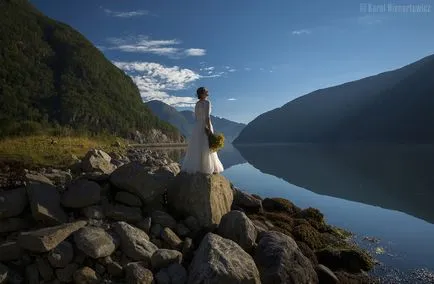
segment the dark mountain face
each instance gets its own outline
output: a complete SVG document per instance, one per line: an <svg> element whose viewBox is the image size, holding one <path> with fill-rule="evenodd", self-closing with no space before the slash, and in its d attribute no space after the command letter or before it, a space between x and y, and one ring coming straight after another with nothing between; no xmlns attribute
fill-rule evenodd
<svg viewBox="0 0 434 284"><path fill-rule="evenodd" d="M28 1L10 0L1 0L0 5L0 39L0 136L30 133L46 128L66 126L95 133L105 132L125 136L137 130L146 133L152 129L159 130L176 141L180 138L179 132L173 127L154 116L147 107L143 105L138 89L130 78L106 59L102 53L83 36L69 26L46 17L34 8Z"/></svg>
<svg viewBox="0 0 434 284"><path fill-rule="evenodd" d="M181 133L187 137L191 134L195 122L194 113L195 112L186 110L184 111L178 111L173 107L162 102L157 100L156 100L145 103L152 111L156 115L161 119L171 124L179 129ZM211 120L215 130L215 132L221 132L225 135L226 141L232 142L238 135L245 126L245 124L235 122L222 118L211 115Z"/></svg>
<svg viewBox="0 0 434 284"><path fill-rule="evenodd" d="M337 86L318 90L294 100L281 107L265 113L259 116L246 126L234 143L293 142L333 143L360 141L381 142L418 143L434 142L434 135L429 132L434 126L434 114L431 110L434 106L434 84L431 78L434 71L434 56L430 56L399 69Z"/></svg>

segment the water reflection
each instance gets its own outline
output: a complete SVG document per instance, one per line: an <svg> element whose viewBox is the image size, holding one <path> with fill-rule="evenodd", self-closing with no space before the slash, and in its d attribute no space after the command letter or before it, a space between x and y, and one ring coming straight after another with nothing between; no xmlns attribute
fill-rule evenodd
<svg viewBox="0 0 434 284"><path fill-rule="evenodd" d="M300 144L287 145L237 146L242 156L253 166L262 172L279 177L290 183L317 193L400 211L434 223L434 209L432 204L434 199L434 146L377 145L353 146L325 146Z"/></svg>

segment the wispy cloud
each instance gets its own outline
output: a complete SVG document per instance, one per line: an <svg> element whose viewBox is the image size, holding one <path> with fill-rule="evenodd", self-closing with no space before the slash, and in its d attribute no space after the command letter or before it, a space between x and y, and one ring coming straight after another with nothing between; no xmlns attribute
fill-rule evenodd
<svg viewBox="0 0 434 284"><path fill-rule="evenodd" d="M104 11L107 15L115 17L124 18L128 18L141 16L145 16L150 14L149 11L145 10L127 11L113 11L109 9L104 9Z"/></svg>
<svg viewBox="0 0 434 284"><path fill-rule="evenodd" d="M132 36L124 38L108 38L107 41L109 42L110 46L105 49L118 50L123 52L136 53L149 53L158 55L167 56L173 58L179 58L187 56L203 56L207 53L205 49L194 48L184 49L180 47L181 41L176 39L158 40L154 40L146 36L141 35L136 37Z"/></svg>
<svg viewBox="0 0 434 284"><path fill-rule="evenodd" d="M311 34L311 30L305 29L302 29L298 30L294 30L292 31L292 35L306 35Z"/></svg>
<svg viewBox="0 0 434 284"><path fill-rule="evenodd" d="M244 70L246 71L250 71L253 70L249 67L245 67Z"/></svg>
<svg viewBox="0 0 434 284"><path fill-rule="evenodd" d="M129 75L130 75L138 88L144 101L159 100L173 106L182 107L192 107L196 103L197 99L193 97L186 97L169 95L168 91L178 91L186 89L194 82L202 78L209 78L209 76L203 76L190 69L178 67L179 66L167 67L158 63L150 62L113 62L117 67L125 71Z"/></svg>
<svg viewBox="0 0 434 284"><path fill-rule="evenodd" d="M229 98L226 100L230 101L234 101L238 99L234 98Z"/></svg>

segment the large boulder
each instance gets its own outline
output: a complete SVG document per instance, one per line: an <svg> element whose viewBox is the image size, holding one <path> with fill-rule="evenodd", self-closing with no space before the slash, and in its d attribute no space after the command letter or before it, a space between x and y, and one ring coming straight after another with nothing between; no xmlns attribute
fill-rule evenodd
<svg viewBox="0 0 434 284"><path fill-rule="evenodd" d="M271 283L272 284L280 283L291 284L309 284L318 283L318 277L312 264L302 253L293 239L282 233L274 231L265 232L260 235L260 240L256 249L255 260L261 275L261 280L263 284Z"/></svg>
<svg viewBox="0 0 434 284"><path fill-rule="evenodd" d="M151 210L153 208L157 209L161 207L163 202L163 196L165 191L166 185L165 183L159 181L155 175L147 171L144 166L136 162L133 162L122 166L113 172L110 177L110 182L119 189L132 193L141 198L144 205L147 210Z"/></svg>
<svg viewBox="0 0 434 284"><path fill-rule="evenodd" d="M136 207L141 207L142 205L142 203L140 199L135 195L128 192L120 191L116 193L115 200L126 205Z"/></svg>
<svg viewBox="0 0 434 284"><path fill-rule="evenodd" d="M56 187L46 184L31 184L27 186L27 192L29 197L30 205L32 213L34 219L42 222L49 225L55 225L67 222L67 216L66 214L60 205L60 195Z"/></svg>
<svg viewBox="0 0 434 284"><path fill-rule="evenodd" d="M64 240L70 235L74 232L85 226L88 223L85 221L75 221L77 222L63 224L58 226L45 228L33 231L19 233L21 234L18 237L18 242L21 247L27 250L34 252L46 252L51 250Z"/></svg>
<svg viewBox="0 0 434 284"><path fill-rule="evenodd" d="M262 202L260 199L256 198L248 193L240 190L236 188L233 188L233 192L234 196L232 207L239 208L248 213L255 213L262 212L263 210L262 206Z"/></svg>
<svg viewBox="0 0 434 284"><path fill-rule="evenodd" d="M26 191L27 190L23 187L15 189L0 192L0 219L10 218L18 215L22 213L26 206L27 206L28 202Z"/></svg>
<svg viewBox="0 0 434 284"><path fill-rule="evenodd" d="M218 228L218 234L225 238L230 239L234 241L242 247L245 251L250 252L254 246L257 236L257 232L255 227L251 220L248 218L244 212L234 210L224 215L222 218Z"/></svg>
<svg viewBox="0 0 434 284"><path fill-rule="evenodd" d="M74 240L76 245L82 252L91 257L95 259L108 256L112 254L115 251L116 247L115 241L111 235L101 228L88 226L81 229L74 233Z"/></svg>
<svg viewBox="0 0 434 284"><path fill-rule="evenodd" d="M230 284L235 283L261 283L258 270L251 256L247 253L237 244L231 240L223 238L215 234L208 233L200 244L190 265L188 283L192 284L207 283L211 284L224 283Z"/></svg>
<svg viewBox="0 0 434 284"><path fill-rule="evenodd" d="M130 225L124 222L117 222L114 227L116 232L120 237L122 251L130 258L137 261L141 260L146 262L150 264L151 258L154 253L158 248L153 243L149 241L149 237L146 233L141 230Z"/></svg>
<svg viewBox="0 0 434 284"><path fill-rule="evenodd" d="M191 216L196 217L201 227L212 227L219 224L222 216L230 211L233 199L233 193L228 180L221 175L217 174L210 175L198 173L196 174L181 174L177 176L173 185L168 191L168 205L176 212L186 217Z"/></svg>
<svg viewBox="0 0 434 284"><path fill-rule="evenodd" d="M104 212L105 216L111 219L118 221L124 221L134 223L138 222L143 219L141 209L137 207L132 207L120 204L107 204L104 208Z"/></svg>
<svg viewBox="0 0 434 284"><path fill-rule="evenodd" d="M152 254L151 262L153 269L158 270L162 268L165 268L174 263L176 263L181 264L182 260L182 253L176 250L162 249L157 249L159 250L155 251L153 255Z"/></svg>
<svg viewBox="0 0 434 284"><path fill-rule="evenodd" d="M155 210L157 211L153 211L151 215L151 219L153 224L159 224L163 227L168 227L173 230L175 230L177 226L177 222L176 221L172 216L167 213L163 211Z"/></svg>
<svg viewBox="0 0 434 284"><path fill-rule="evenodd" d="M115 166L111 163L111 158L108 154L101 150L99 150L91 149L86 155L83 159L81 165L83 171L86 172L98 172L106 174L110 174L111 173L115 170Z"/></svg>
<svg viewBox="0 0 434 284"><path fill-rule="evenodd" d="M85 266L75 271L73 275L74 282L77 284L96 284L101 283L100 279L96 273L92 268Z"/></svg>
<svg viewBox="0 0 434 284"><path fill-rule="evenodd" d="M145 264L138 262L134 262L132 263L128 263L126 266L126 283L131 284L150 284L154 283L154 278L152 272L148 269L146 268L146 264Z"/></svg>
<svg viewBox="0 0 434 284"><path fill-rule="evenodd" d="M78 179L67 187L67 190L62 196L61 202L64 207L73 208L81 208L89 206L95 204L99 202L101 198L101 188L99 184L95 182L82 179Z"/></svg>

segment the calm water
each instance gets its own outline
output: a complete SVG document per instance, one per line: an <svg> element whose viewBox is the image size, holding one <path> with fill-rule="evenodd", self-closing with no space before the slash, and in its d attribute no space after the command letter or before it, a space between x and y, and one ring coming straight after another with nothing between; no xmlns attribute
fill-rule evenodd
<svg viewBox="0 0 434 284"><path fill-rule="evenodd" d="M223 173L234 185L249 192L265 197L285 197L300 207L314 207L321 210L329 223L349 230L355 234L356 241L362 246L369 249L382 264L380 269L389 268L398 269L404 276L414 269L425 268L434 272L434 146L348 146L330 147L311 145L272 145L235 147L229 145L218 154L226 169ZM378 239L377 243L364 240L364 236Z"/></svg>

